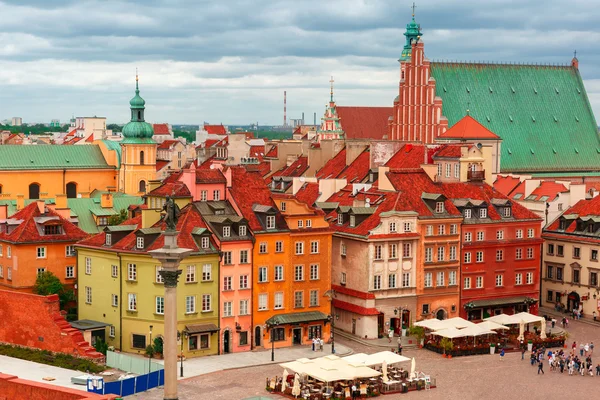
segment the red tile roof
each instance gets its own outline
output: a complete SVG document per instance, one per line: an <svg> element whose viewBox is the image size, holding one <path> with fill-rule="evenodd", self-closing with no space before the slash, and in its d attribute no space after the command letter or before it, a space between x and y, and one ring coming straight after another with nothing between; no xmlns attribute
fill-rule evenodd
<svg viewBox="0 0 600 400"><path fill-rule="evenodd" d="M179 141L177 140L164 140L157 148L162 150L165 149L170 149L172 145L179 143Z"/></svg>
<svg viewBox="0 0 600 400"><path fill-rule="evenodd" d="M169 161L163 160L156 160L156 170L157 172L161 170L166 167L169 163Z"/></svg>
<svg viewBox="0 0 600 400"><path fill-rule="evenodd" d="M84 140L88 143L93 143L94 137L94 135L92 134L90 135Z"/></svg>
<svg viewBox="0 0 600 400"><path fill-rule="evenodd" d="M178 182L182 174L182 171L178 171L171 173L164 179L162 183L173 183Z"/></svg>
<svg viewBox="0 0 600 400"><path fill-rule="evenodd" d="M309 167L308 162L308 156L300 156L289 166L285 166L283 167L272 175L271 178L279 176L288 177L298 177L303 175Z"/></svg>
<svg viewBox="0 0 600 400"><path fill-rule="evenodd" d="M207 168L209 169L196 169L196 183L205 183L203 184L212 183L226 183L226 179L221 170L217 169L213 169Z"/></svg>
<svg viewBox="0 0 600 400"><path fill-rule="evenodd" d="M461 156L461 149L462 145L458 144L448 144L440 146L440 147L433 156L433 158L460 158Z"/></svg>
<svg viewBox="0 0 600 400"><path fill-rule="evenodd" d="M265 156L265 157L272 158L277 158L278 156L278 146L275 144L269 149Z"/></svg>
<svg viewBox="0 0 600 400"><path fill-rule="evenodd" d="M265 150L264 146L252 146L250 147L249 156L252 157L260 157L262 158L264 156Z"/></svg>
<svg viewBox="0 0 600 400"><path fill-rule="evenodd" d="M168 182L163 184L157 188L149 192L146 196L169 196L177 198L186 197L191 197L191 193L185 184L180 182Z"/></svg>
<svg viewBox="0 0 600 400"><path fill-rule="evenodd" d="M512 193L517 187L521 182L518 177L508 176L504 176L498 175L493 185L494 188L501 193L507 196L512 197Z"/></svg>
<svg viewBox="0 0 600 400"><path fill-rule="evenodd" d="M155 136L156 135L169 135L171 134L169 130L168 124L154 124L153 127Z"/></svg>
<svg viewBox="0 0 600 400"><path fill-rule="evenodd" d="M558 183L551 181L542 181L539 186L535 189L533 191L529 196L534 195L536 196L535 200L540 201L543 196L548 196L548 199L543 201L552 201L556 199L560 193L568 192L568 190L562 183Z"/></svg>
<svg viewBox="0 0 600 400"><path fill-rule="evenodd" d="M271 165L269 161L262 161L258 164L245 164L244 166L248 172L258 172L263 178L271 172Z"/></svg>
<svg viewBox="0 0 600 400"><path fill-rule="evenodd" d="M353 289L348 288L344 286L336 285L331 284L331 287L335 292L353 297L364 299L375 299L375 295L372 293L367 292L363 292Z"/></svg>
<svg viewBox="0 0 600 400"><path fill-rule="evenodd" d="M216 134L223 135L227 134L226 128L222 125L209 125L205 124L204 126L204 130L208 132L210 134Z"/></svg>
<svg viewBox="0 0 600 400"><path fill-rule="evenodd" d="M346 148L343 148L320 169L316 172L315 176L320 179L336 178L342 171L346 166Z"/></svg>
<svg viewBox="0 0 600 400"><path fill-rule="evenodd" d="M336 299L333 299L332 303L335 308L351 312L360 315L367 316L371 316L378 315L381 313L375 308L369 308L353 304Z"/></svg>
<svg viewBox="0 0 600 400"><path fill-rule="evenodd" d="M573 206L568 209L562 214L563 216L568 215L575 214L579 217L594 216L600 215L600 196L593 197L595 198L581 200ZM557 231L559 227L560 220L556 219L546 230L551 231ZM575 231L577 223L572 222L564 232L571 233ZM580 234L577 238L578 240L581 236Z"/></svg>
<svg viewBox="0 0 600 400"><path fill-rule="evenodd" d="M388 119L393 113L393 107L350 107L338 106L337 111L341 121L341 125L347 139L364 138L382 139L388 136L389 129L388 126Z"/></svg>
<svg viewBox="0 0 600 400"><path fill-rule="evenodd" d="M307 205L312 206L316 201L319 196L319 183L305 183L295 195L296 198L300 201L307 204Z"/></svg>
<svg viewBox="0 0 600 400"><path fill-rule="evenodd" d="M421 165L425 162L425 157L426 145L407 143L398 150L387 162L385 166L390 168L390 170L413 169L419 169Z"/></svg>
<svg viewBox="0 0 600 400"><path fill-rule="evenodd" d="M337 177L339 179L346 179L348 183L357 183L361 182L368 176L370 169L370 151L368 147L349 165L345 168L342 171Z"/></svg>
<svg viewBox="0 0 600 400"><path fill-rule="evenodd" d="M3 240L15 243L46 242L75 242L88 237L88 234L72 223L62 217L56 212L45 207L45 212L41 214L37 202L34 201L24 208L10 217L13 220L21 220L23 221L8 234L4 232L0 233L0 240ZM47 235L43 235L43 230L44 223L34 221L38 217L51 217L53 218L45 223L51 225L58 224L62 226L63 234Z"/></svg>
<svg viewBox="0 0 600 400"><path fill-rule="evenodd" d="M460 120L445 132L438 137L444 139L450 138L453 139L461 139L465 140L472 139L499 139L501 138L489 130L468 114Z"/></svg>

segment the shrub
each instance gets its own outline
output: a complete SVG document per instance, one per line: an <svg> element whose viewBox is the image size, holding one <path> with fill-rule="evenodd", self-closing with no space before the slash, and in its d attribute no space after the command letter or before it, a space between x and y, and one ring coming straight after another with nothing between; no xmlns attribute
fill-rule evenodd
<svg viewBox="0 0 600 400"><path fill-rule="evenodd" d="M98 373L106 370L106 367L98 364L90 360L74 357L68 354L57 353L53 353L46 350L31 349L3 344L0 344L0 354L11 357L63 368L85 372Z"/></svg>

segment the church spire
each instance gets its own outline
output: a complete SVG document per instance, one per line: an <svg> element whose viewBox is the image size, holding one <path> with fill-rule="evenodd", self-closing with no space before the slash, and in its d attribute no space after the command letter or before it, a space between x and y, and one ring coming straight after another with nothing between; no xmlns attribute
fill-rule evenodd
<svg viewBox="0 0 600 400"><path fill-rule="evenodd" d="M422 35L420 25L416 23L415 18L415 10L416 6L414 2L411 8L412 8L412 19L410 23L406 25L406 30L404 34L406 41L399 61L404 61L410 59L411 54L412 50L412 45L413 41L417 42Z"/></svg>
<svg viewBox="0 0 600 400"><path fill-rule="evenodd" d="M333 76L331 76L330 83L330 103L332 103L334 102L333 97L333 85L334 81Z"/></svg>

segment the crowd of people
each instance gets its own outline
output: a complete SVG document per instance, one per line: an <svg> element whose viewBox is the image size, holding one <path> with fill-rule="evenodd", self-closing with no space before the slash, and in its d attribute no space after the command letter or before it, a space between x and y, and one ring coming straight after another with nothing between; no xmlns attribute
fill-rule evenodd
<svg viewBox="0 0 600 400"><path fill-rule="evenodd" d="M550 371L557 371L561 373L567 372L570 375L579 375L583 376L588 375L592 376L596 375L600 376L600 362L594 367L592 359L594 348L593 342L585 344L581 343L578 350L576 342L573 342L570 353L566 352L561 349L557 351L548 351L543 347L531 350L530 361L532 366L538 365L537 374L544 374L544 364L547 363ZM524 357L525 351L523 348L522 353L522 360Z"/></svg>

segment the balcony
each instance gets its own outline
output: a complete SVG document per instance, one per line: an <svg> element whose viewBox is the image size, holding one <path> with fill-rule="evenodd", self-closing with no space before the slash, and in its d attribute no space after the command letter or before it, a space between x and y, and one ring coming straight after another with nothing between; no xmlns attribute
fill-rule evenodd
<svg viewBox="0 0 600 400"><path fill-rule="evenodd" d="M485 178L485 170L479 171L474 171L470 170L468 171L467 172L467 177L468 181L483 181Z"/></svg>

